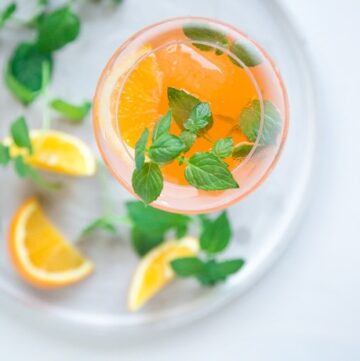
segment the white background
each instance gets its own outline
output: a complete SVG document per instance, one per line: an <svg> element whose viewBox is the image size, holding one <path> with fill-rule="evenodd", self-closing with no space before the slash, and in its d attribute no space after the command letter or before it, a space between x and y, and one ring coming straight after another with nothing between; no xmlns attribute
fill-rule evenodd
<svg viewBox="0 0 360 361"><path fill-rule="evenodd" d="M216 314L194 324L169 332L139 340L111 342L101 337L87 339L65 335L59 330L50 330L42 326L36 326L6 309L0 310L0 359L12 361L23 360L51 361L62 360L208 360L360 360L360 214L359 209L360 197L360 120L358 108L360 101L360 0L283 0L294 18L310 52L318 79L319 115L323 131L319 140L324 152L316 181L316 195L287 251L270 273L251 291Z"/></svg>

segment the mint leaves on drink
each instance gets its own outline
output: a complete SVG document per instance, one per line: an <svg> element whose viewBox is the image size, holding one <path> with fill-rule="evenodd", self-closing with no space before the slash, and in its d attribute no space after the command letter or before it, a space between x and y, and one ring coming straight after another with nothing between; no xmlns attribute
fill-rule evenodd
<svg viewBox="0 0 360 361"><path fill-rule="evenodd" d="M235 159L246 158L252 149L254 144L249 142L241 142L235 147L234 148L232 152L232 157Z"/></svg>
<svg viewBox="0 0 360 361"><path fill-rule="evenodd" d="M19 117L10 125L10 141L6 143L0 143L0 165L5 166L12 164L13 167L18 176L22 178L26 177L30 179L39 186L48 190L56 190L60 188L60 184L46 181L37 170L34 169L25 159L31 155L33 151L28 127L24 117ZM12 146L16 146L19 150L19 152L15 152L12 155L11 148Z"/></svg>
<svg viewBox="0 0 360 361"><path fill-rule="evenodd" d="M259 51L251 44L247 41L229 41L225 33L208 25L191 22L183 26L183 31L186 37L190 39L195 47L203 51L211 51L215 50L216 55L222 55L224 51L220 48L226 49L236 57L236 60L234 57L228 55L228 57L232 63L241 68L245 65L247 67L253 67L263 62L263 58ZM208 43L203 45L202 42ZM240 63L237 59L238 59L243 63Z"/></svg>
<svg viewBox="0 0 360 361"><path fill-rule="evenodd" d="M213 117L209 103L203 102L187 92L173 88L168 88L168 96L170 111L163 116L156 124L153 131L151 145L146 149L149 136L148 130L146 128L135 146L135 168L132 178L132 185L135 192L147 205L157 199L161 193L164 182L160 167L177 159L180 165L185 164L185 177L189 184L199 189L209 191L222 190L239 187L232 175L226 163L221 159L231 154L232 146L230 139L224 139L223 143L216 142L214 152L197 152L187 159L184 155L194 144L198 136L202 136L212 125ZM179 136L170 133L171 120L173 116L182 131ZM150 160L145 162L146 156Z"/></svg>
<svg viewBox="0 0 360 361"><path fill-rule="evenodd" d="M267 145L274 144L281 131L281 117L279 112L273 104L273 103L268 100L264 100L263 103L264 120L263 124L262 133L259 142L262 145ZM257 99L249 103L247 107L243 109L240 115L238 125L241 130L251 142L255 142L260 131L261 119L261 106L260 101Z"/></svg>
<svg viewBox="0 0 360 361"><path fill-rule="evenodd" d="M217 157L221 159L229 157L232 153L233 152L234 144L233 140L230 136L225 138L219 139L214 145L212 151L212 153L216 155Z"/></svg>
<svg viewBox="0 0 360 361"><path fill-rule="evenodd" d="M207 191L220 190L224 190L234 188L239 188L239 186L228 169L227 164L215 155L209 152L199 152L191 156L185 170L185 178L190 184L196 188Z"/></svg>

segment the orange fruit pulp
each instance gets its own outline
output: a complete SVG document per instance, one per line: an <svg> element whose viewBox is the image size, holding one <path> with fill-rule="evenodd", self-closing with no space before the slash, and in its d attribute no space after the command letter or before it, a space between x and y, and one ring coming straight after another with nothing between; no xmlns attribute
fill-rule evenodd
<svg viewBox="0 0 360 361"><path fill-rule="evenodd" d="M214 120L212 128L206 133L206 137L199 137L186 156L201 151L209 151L216 140L229 136L233 138L235 144L247 140L236 125L242 109L252 100L258 98L255 86L244 69L234 64L226 54L218 55L213 51L202 51L187 41L180 29L165 35L161 35L150 44L152 49L157 48L157 50L142 58L128 76L120 96L118 112L118 125L122 138L129 147L133 148L145 128L152 130L157 120L169 110L167 95L167 89L171 87L184 90L201 100L210 104ZM163 173L166 180L176 184L188 184L184 176L184 165L180 165L176 160L163 167ZM184 43L178 43L161 47L160 44L169 43L170 38L175 35L184 37ZM182 131L173 119L171 133L178 135ZM226 159L231 170L239 164L239 160Z"/></svg>

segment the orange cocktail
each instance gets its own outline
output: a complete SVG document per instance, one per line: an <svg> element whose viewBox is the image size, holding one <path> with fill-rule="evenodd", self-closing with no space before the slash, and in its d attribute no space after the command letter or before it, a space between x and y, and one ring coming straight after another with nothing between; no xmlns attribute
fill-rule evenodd
<svg viewBox="0 0 360 361"><path fill-rule="evenodd" d="M94 115L95 134L104 159L116 178L131 192L136 193L145 200L153 189L151 184L143 184L145 171L152 170L151 163L156 169L155 176L161 175L162 189L148 201L153 205L167 210L188 213L200 213L222 208L240 199L253 190L265 179L278 157L286 136L288 120L286 94L278 73L268 56L261 48L236 29L230 26L213 20L200 18L178 18L156 24L139 32L118 49L106 67L99 82L95 98ZM168 126L161 139L155 139L156 128L162 122ZM143 142L142 159L139 163L134 149ZM196 161L199 154L204 155L205 166Z"/></svg>

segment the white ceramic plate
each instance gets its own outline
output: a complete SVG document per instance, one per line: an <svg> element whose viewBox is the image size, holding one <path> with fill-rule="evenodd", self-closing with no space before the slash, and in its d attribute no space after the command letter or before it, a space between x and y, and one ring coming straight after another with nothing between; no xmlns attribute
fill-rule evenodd
<svg viewBox="0 0 360 361"><path fill-rule="evenodd" d="M138 259L129 246L127 228L122 226L118 238L99 233L79 244L84 252L95 261L97 270L91 278L79 285L65 289L52 291L38 291L24 284L16 275L9 261L6 245L7 228L13 211L28 195L38 195L53 221L71 240L75 240L80 230L89 221L102 213L98 179L61 179L66 186L60 192L49 194L35 188L28 182L20 180L10 171L0 170L0 290L11 300L13 305L22 304L38 318L61 321L84 330L109 330L130 333L148 327L169 327L189 321L206 314L250 288L269 268L283 251L304 208L315 154L314 92L307 58L303 51L301 42L286 14L276 1L264 0L171 0L153 0L149 2L141 0L127 0L117 9L109 5L85 2L79 7L84 21L82 34L78 41L56 55L56 68L51 93L78 101L92 96L100 72L112 52L129 36L142 27L165 18L184 15L197 15L218 18L236 26L247 33L264 47L275 61L285 81L288 91L290 103L290 126L288 140L279 164L266 182L253 194L230 210L235 232L234 243L227 253L232 257L241 256L247 259L246 267L222 286L205 290L191 280L176 281L153 300L140 313L132 314L126 310L127 287ZM5 135L10 122L24 111L1 85L0 97L2 120L0 126L1 135ZM95 148L90 121L84 126L71 126L60 120L55 120L52 127L72 132L90 143ZM116 182L111 180L111 190L118 213L123 212L123 202L130 197ZM4 36L5 42L0 42L1 66L19 35L7 30ZM24 112L34 127L40 127L41 105L39 101Z"/></svg>

